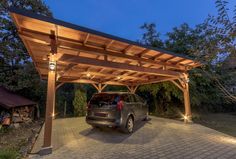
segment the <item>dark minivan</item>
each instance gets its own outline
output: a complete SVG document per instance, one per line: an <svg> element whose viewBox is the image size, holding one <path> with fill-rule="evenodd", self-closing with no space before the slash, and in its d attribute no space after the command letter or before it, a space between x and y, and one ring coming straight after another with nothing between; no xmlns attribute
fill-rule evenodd
<svg viewBox="0 0 236 159"><path fill-rule="evenodd" d="M126 92L104 92L102 93L98 93L93 96L89 102L87 107L87 111L86 122L94 127L100 127L104 126L113 127L118 127L122 130L127 133L131 133L133 132L134 124L138 121L144 120L148 118L148 107L145 101L140 97L138 95Z"/></svg>

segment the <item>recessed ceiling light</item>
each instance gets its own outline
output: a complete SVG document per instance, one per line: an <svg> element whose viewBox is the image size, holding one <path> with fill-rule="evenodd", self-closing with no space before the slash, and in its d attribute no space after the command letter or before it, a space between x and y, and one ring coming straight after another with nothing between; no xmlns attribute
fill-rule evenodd
<svg viewBox="0 0 236 159"><path fill-rule="evenodd" d="M47 61L48 59L48 57L47 56L43 56L42 60L43 58L43 61Z"/></svg>
<svg viewBox="0 0 236 159"><path fill-rule="evenodd" d="M87 73L86 76L89 77L92 75L89 73Z"/></svg>

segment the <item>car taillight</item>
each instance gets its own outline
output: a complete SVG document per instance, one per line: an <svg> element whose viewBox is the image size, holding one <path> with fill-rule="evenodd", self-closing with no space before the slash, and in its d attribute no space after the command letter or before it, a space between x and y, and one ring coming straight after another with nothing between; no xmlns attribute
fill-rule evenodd
<svg viewBox="0 0 236 159"><path fill-rule="evenodd" d="M117 104L117 110L120 111L122 110L123 106L123 101L119 101Z"/></svg>

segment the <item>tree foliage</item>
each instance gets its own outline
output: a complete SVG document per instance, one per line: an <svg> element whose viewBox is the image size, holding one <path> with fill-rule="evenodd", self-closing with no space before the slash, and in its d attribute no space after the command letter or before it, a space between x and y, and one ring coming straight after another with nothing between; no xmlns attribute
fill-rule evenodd
<svg viewBox="0 0 236 159"><path fill-rule="evenodd" d="M229 14L228 16L227 2L222 0L216 0L216 7L218 10L218 15L214 16L210 16L201 24L197 25L193 28L189 27L189 25L185 23L178 27L174 27L172 31L167 33L167 37L165 41L161 41L157 38L159 34L156 30L155 24L144 24L141 28L146 30L141 41L145 44L150 44L154 47L158 46L151 44L162 43L161 47L168 50L191 57L202 62L205 66L190 71L190 91L192 107L196 110L203 111L224 111L235 110L227 101L224 95L218 87L215 79L220 80L222 79L224 74L221 71L221 61L218 60L220 55L226 56L228 54L235 53L236 40L235 39L235 30L236 10L234 10L234 16L231 20ZM182 97L180 99L182 92L176 90L173 84L165 82L166 83L147 85L140 87L139 91L145 92L149 92L152 97L155 108L161 107L162 109L157 112L163 115L163 111L167 111L167 108L172 108L184 102ZM167 103L170 101L175 101L175 103Z"/></svg>
<svg viewBox="0 0 236 159"><path fill-rule="evenodd" d="M153 23L147 24L149 23L144 23L140 28L144 30L145 32L143 34L142 38L140 42L146 45L156 47L161 48L163 47L163 43L161 39L160 38L160 33L156 31L156 25Z"/></svg>
<svg viewBox="0 0 236 159"><path fill-rule="evenodd" d="M78 88L75 90L75 94L73 102L74 110L74 115L77 116L84 116L86 113L87 98L87 94L80 88L82 87Z"/></svg>
<svg viewBox="0 0 236 159"><path fill-rule="evenodd" d="M8 11L9 7L13 7L30 10L36 13L49 16L53 16L49 9L42 0L20 0L22 1L14 0L2 0L0 3L0 60L0 85L3 85L14 90L19 90L23 89L27 87L26 83L30 84L30 81L25 80L32 80L28 78L21 78L23 73L23 77L30 73L24 71L28 71L27 67L32 64L29 55L24 46L17 33L17 29L14 24L10 16ZM34 71L34 76L36 71L32 69L30 71Z"/></svg>

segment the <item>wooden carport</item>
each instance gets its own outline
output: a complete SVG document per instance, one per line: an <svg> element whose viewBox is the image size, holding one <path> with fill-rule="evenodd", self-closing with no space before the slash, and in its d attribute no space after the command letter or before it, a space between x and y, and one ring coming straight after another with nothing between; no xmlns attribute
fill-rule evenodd
<svg viewBox="0 0 236 159"><path fill-rule="evenodd" d="M28 11L11 8L10 13L18 30L18 33L24 44L34 63L35 67L39 73L42 79L48 79L45 124L44 143L42 149L41 154L51 153L51 148L52 121L54 113L55 99L55 93L57 88L64 83L72 82L75 83L90 83L100 92L108 85L126 85L131 92L135 92L138 86L144 84L156 83L166 81L170 81L183 91L184 95L185 115L185 122L191 121L191 114L189 94L189 80L187 71L199 66L201 64L191 59L163 50L142 45L142 44L117 37L79 26L33 13Z"/></svg>

